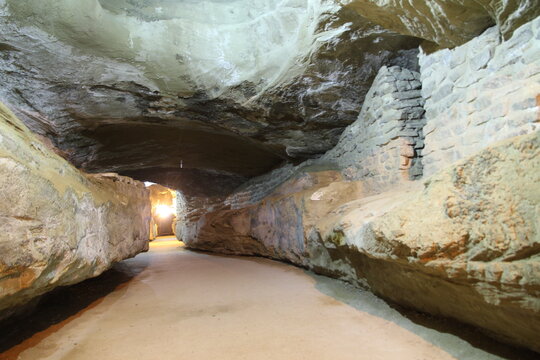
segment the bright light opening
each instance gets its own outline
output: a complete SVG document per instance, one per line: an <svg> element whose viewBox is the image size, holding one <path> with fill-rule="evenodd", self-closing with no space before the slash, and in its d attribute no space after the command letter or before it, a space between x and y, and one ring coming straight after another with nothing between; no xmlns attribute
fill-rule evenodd
<svg viewBox="0 0 540 360"><path fill-rule="evenodd" d="M166 205L157 205L155 209L155 212L158 217L162 218L166 218L170 216L174 213L174 210L172 206Z"/></svg>

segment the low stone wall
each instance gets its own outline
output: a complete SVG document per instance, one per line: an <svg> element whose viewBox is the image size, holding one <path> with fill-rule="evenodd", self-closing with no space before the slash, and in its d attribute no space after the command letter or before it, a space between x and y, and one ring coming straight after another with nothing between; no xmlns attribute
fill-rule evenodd
<svg viewBox="0 0 540 360"><path fill-rule="evenodd" d="M103 174L89 175L80 172L38 140L4 105L0 104L0 307L0 319L9 316L21 306L56 287L75 283L98 275L109 268L113 263L133 256L148 249L150 210L148 192L142 183L114 174Z"/></svg>
<svg viewBox="0 0 540 360"><path fill-rule="evenodd" d="M420 54L422 93L425 99L426 119L427 123L424 129L425 139L425 148L423 154L425 174L429 176L435 172L466 156L471 155L493 142L519 135L533 132L540 128L540 18L521 26L508 41L501 41L498 28L494 27L467 43L452 50L442 50L430 55Z"/></svg>

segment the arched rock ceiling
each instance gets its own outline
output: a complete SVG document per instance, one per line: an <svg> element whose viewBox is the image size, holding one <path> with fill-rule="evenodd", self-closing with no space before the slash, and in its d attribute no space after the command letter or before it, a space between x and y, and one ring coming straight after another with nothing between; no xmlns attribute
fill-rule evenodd
<svg viewBox="0 0 540 360"><path fill-rule="evenodd" d="M0 97L35 131L49 138L76 165L90 171L114 171L175 186L186 185L193 194L226 192L246 178L263 173L285 160L299 160L319 154L334 145L342 129L356 118L367 90L380 66L397 64L415 69L418 44L425 39L446 46L461 44L496 22L508 30L533 13L535 0L518 2L487 1L369 0L365 1L293 0L0 0L0 78L2 82Z"/></svg>

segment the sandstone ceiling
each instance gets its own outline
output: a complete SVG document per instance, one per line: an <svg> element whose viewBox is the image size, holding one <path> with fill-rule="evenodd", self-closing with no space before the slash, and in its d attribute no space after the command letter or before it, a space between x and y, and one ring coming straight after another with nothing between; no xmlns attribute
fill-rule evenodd
<svg viewBox="0 0 540 360"><path fill-rule="evenodd" d="M345 1L309 0L0 0L0 97L36 132L49 139L73 164L90 172L116 172L181 188L189 193L213 195L229 191L247 178L264 173L284 161L300 161L320 154L332 147L345 127L356 119L365 96L381 65L397 65L416 70L418 46L427 40L432 48L454 46L465 42L496 22L507 35L524 21L538 15L538 1L394 0Z"/></svg>

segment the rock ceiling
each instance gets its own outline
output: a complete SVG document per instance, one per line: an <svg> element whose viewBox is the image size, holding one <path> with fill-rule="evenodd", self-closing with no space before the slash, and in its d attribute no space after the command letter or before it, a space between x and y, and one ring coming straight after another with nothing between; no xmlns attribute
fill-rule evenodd
<svg viewBox="0 0 540 360"><path fill-rule="evenodd" d="M0 96L33 130L47 138L74 164L90 172L112 171L181 188L192 194L217 194L227 192L247 178L266 172L284 161L298 161L321 154L333 146L344 128L356 119L363 100L381 65L399 65L414 70L417 66L416 54L422 41L430 49L460 45L495 23L500 24L504 37L523 22L538 15L539 1L393 0L345 1L301 0L0 0L0 77L2 84Z"/></svg>

